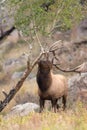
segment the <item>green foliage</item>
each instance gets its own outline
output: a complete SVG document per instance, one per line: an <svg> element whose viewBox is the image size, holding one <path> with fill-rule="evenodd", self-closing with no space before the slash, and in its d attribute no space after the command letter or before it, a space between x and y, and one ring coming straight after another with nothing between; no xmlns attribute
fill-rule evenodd
<svg viewBox="0 0 87 130"><path fill-rule="evenodd" d="M82 8L80 4L79 5L79 0L74 1L76 0L67 0L63 2L63 0L61 4L63 3L63 7L60 14L59 19L62 24L61 23L62 26L61 27L63 30L68 29L70 29L74 23L75 25L76 22L80 22L78 21L82 19Z"/></svg>
<svg viewBox="0 0 87 130"><path fill-rule="evenodd" d="M51 32L54 28L57 28L61 30L66 30L71 28L73 24L74 24L83 18L82 5L81 5L79 0L56 0L54 4L51 4L48 11L45 11L41 6L43 3L52 2L52 0L8 0L8 3L13 7L15 7L15 25L25 33L23 34L32 35L30 36L34 35L35 31L39 32L43 34L47 34Z"/></svg>

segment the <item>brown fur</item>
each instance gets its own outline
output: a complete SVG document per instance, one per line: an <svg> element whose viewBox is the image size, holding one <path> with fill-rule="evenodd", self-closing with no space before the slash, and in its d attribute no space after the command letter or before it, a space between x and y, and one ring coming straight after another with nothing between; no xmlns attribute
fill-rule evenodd
<svg viewBox="0 0 87 130"><path fill-rule="evenodd" d="M44 107L44 104L45 100L51 100L52 106L53 107L55 112L56 112L57 104L57 100L61 97L63 97L64 110L66 106L67 87L67 81L65 77L61 75L54 75L52 72L52 65L50 61L40 61L38 64L37 80L38 86L39 90L38 88L38 92L40 99L40 111L42 111Z"/></svg>

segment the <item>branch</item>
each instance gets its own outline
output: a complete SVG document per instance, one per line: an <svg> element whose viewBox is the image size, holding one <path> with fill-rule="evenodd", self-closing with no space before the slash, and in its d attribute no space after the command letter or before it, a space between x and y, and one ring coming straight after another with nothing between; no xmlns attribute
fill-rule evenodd
<svg viewBox="0 0 87 130"><path fill-rule="evenodd" d="M2 92L3 93L6 98L7 96L7 94L3 89Z"/></svg>
<svg viewBox="0 0 87 130"><path fill-rule="evenodd" d="M62 11L62 10L64 6L64 4L62 4L62 6L59 10L59 6L57 12L56 13L55 20L54 18L53 24L51 30L51 34L54 29L57 21L58 14Z"/></svg>
<svg viewBox="0 0 87 130"><path fill-rule="evenodd" d="M40 58L42 57L43 53L40 53L40 54L36 59L31 65L30 67L30 63L28 60L27 64L27 68L24 73L22 77L18 82L14 88L15 89L10 90L10 91L7 95L4 91L5 95L6 95L4 100L2 101L0 101L0 112L7 106L16 94L20 89L22 86L25 80L31 72L34 67L37 63Z"/></svg>
<svg viewBox="0 0 87 130"><path fill-rule="evenodd" d="M35 31L36 37L41 49L41 52L45 53L43 52L45 52L40 40L36 31L36 29L33 31Z"/></svg>
<svg viewBox="0 0 87 130"><path fill-rule="evenodd" d="M51 52L53 53L54 58L58 61L59 60L55 55L55 49L53 49L57 47L56 43L57 45L58 42L58 41L52 45L49 50L48 52L47 50L47 52L43 50L39 55L34 61L34 62L30 64L30 62L28 59L27 63L27 67L22 77L17 83L13 89L11 90L10 91L7 95L7 93L3 91L4 96L5 94L5 99L2 101L0 101L0 112L7 106L16 94L20 89L22 86L24 82L28 76L31 72L35 65L36 65L43 55L46 56L45 54ZM70 70L68 69L66 70L61 68L55 64L54 66L58 69L64 72L75 72L80 73L84 71L84 72L87 71L87 62L86 62L82 64L81 65L76 67L76 68Z"/></svg>
<svg viewBox="0 0 87 130"><path fill-rule="evenodd" d="M40 42L37 34L36 32L36 36L40 45L41 49L41 53L39 55L34 61L34 62L30 64L29 58L28 56L27 67L22 77L17 83L13 89L11 90L10 91L7 95L7 93L3 91L4 95L5 95L5 99L2 101L0 101L0 112L7 106L16 94L18 92L22 86L24 82L28 76L31 72L35 65L36 65L43 55L46 56L46 53L48 52L46 52L41 44L41 42ZM54 46L54 43L51 48L50 46L51 51Z"/></svg>

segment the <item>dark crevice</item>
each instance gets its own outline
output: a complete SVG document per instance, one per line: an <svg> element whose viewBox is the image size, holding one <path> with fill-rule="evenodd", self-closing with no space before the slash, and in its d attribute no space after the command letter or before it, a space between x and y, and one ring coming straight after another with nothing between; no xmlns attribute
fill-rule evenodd
<svg viewBox="0 0 87 130"><path fill-rule="evenodd" d="M14 26L12 27L8 30L5 32L4 31L0 37L0 42L2 40L12 32L16 29Z"/></svg>

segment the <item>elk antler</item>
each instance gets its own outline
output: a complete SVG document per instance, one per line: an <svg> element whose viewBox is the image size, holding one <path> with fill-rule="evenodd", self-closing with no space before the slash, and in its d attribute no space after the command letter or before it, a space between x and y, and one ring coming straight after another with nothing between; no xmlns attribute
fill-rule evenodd
<svg viewBox="0 0 87 130"><path fill-rule="evenodd" d="M53 48L58 46L56 44L60 41L58 41L52 45L49 50L50 51L45 51L41 44L39 43L41 48L41 52L38 57L34 60L34 62L30 64L29 58L28 56L27 67L22 77L17 83L12 90L9 90L11 91L7 94L4 90L3 93L5 97L6 98L2 101L0 101L0 112L4 109L13 98L20 89L22 86L25 80L31 72L35 65L36 65L43 55L45 56L48 55L49 52L53 52L53 55L55 55L54 51L56 50Z"/></svg>
<svg viewBox="0 0 87 130"><path fill-rule="evenodd" d="M52 64L58 69L61 71L66 72L71 72L82 73L87 72L87 62L85 62L78 66L74 68L70 69L64 69L58 66L59 64L60 66L60 61L58 57L56 56L56 52L54 51L58 51L56 50L64 48L63 46L59 48L58 47L58 43L62 41L60 40L56 42L49 48L49 52L52 52L53 56L52 60ZM58 63L56 65L54 62L55 59Z"/></svg>
<svg viewBox="0 0 87 130"><path fill-rule="evenodd" d="M51 46L50 46L49 50L49 54L51 52L53 54L52 63L54 66L59 65L60 65L60 60L58 56L56 55L56 51L58 51L60 49L64 48L63 44L61 47L58 47L58 44L62 42L61 41L60 39L59 41L57 41ZM54 64L54 60L58 61L57 62L57 64Z"/></svg>
<svg viewBox="0 0 87 130"><path fill-rule="evenodd" d="M6 98L2 101L0 101L0 113L2 111L13 98L20 89L22 86L24 82L27 77L31 72L35 65L36 65L43 55L45 56L49 53L45 51L44 50L41 44L40 43L41 51L41 52L38 57L34 60L34 62L30 64L29 58L28 56L27 67L22 77L17 83L13 89L11 90L9 90L11 91L7 94L4 90L3 93L5 97ZM52 48L54 47L53 44L51 48L50 46L51 50L52 51L53 51Z"/></svg>
<svg viewBox="0 0 87 130"><path fill-rule="evenodd" d="M48 51L46 51L43 49L42 49L40 54L39 55L35 60L33 60L35 61L30 64L29 58L28 56L27 67L22 77L17 83L12 90L9 90L11 91L7 94L4 90L3 93L5 97L6 98L2 101L0 101L0 112L4 109L13 98L20 89L22 86L25 80L31 72L34 67L42 57L44 54L44 56L49 55L50 51L53 55L52 63L55 58L58 62L59 60L56 56L55 51L61 48L58 48L58 43L61 41L58 41L56 42L51 46L50 47ZM78 66L75 68L71 70L66 70L62 69L56 65L58 65L59 64L54 64L55 67L60 70L64 72L80 72L84 70L85 72L85 68L87 72L87 62L85 63L81 64L83 65Z"/></svg>
<svg viewBox="0 0 87 130"><path fill-rule="evenodd" d="M55 64L53 64L55 67L61 71L66 72L70 72L83 73L87 72L87 62L85 62L80 65L74 68L70 69L64 69Z"/></svg>
<svg viewBox="0 0 87 130"><path fill-rule="evenodd" d="M45 51L46 53L47 61L49 58L49 54L52 53L53 54L53 58L55 58L59 63L59 59L56 55L56 51L59 49L63 48L63 46L59 48L58 45L59 42L60 44L61 40L60 40L58 41L57 41L50 46L48 50L49 51ZM52 60L53 60L53 59L52 58Z"/></svg>

